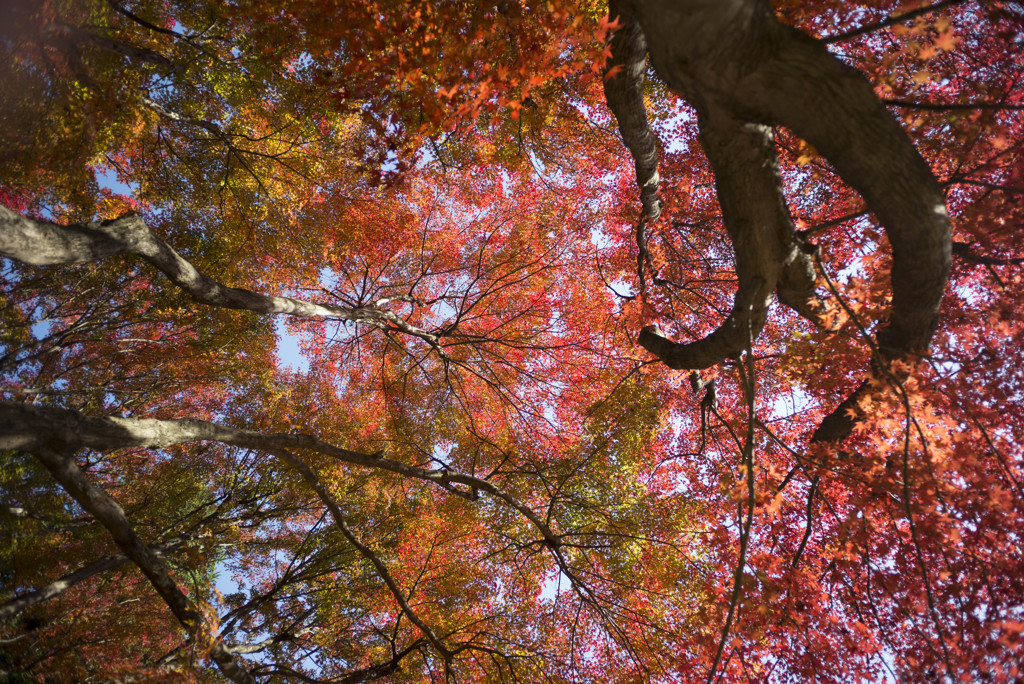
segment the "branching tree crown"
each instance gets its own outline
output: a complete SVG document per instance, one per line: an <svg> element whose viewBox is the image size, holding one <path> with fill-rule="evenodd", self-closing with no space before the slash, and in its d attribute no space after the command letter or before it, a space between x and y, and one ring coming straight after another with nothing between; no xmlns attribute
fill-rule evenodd
<svg viewBox="0 0 1024 684"><path fill-rule="evenodd" d="M1009 1L569 0L450 3L397 1L15 0L0 11L0 536L0 675L12 680L681 682L754 681L1017 681L1024 656L1024 325L1024 201L1024 11Z"/></svg>

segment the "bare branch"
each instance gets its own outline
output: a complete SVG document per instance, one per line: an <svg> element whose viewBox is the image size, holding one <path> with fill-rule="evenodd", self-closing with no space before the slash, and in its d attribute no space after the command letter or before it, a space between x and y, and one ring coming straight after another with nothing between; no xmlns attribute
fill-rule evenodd
<svg viewBox="0 0 1024 684"><path fill-rule="evenodd" d="M1000 110L1017 111L1024 110L1024 105L990 101L959 103L920 102L898 99L886 98L881 101L885 104L904 108L937 111L976 110Z"/></svg>

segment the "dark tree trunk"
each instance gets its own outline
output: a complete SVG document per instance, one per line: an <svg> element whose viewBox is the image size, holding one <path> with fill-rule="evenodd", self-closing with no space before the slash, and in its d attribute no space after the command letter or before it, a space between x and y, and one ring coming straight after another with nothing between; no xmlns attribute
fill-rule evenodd
<svg viewBox="0 0 1024 684"><path fill-rule="evenodd" d="M648 330L639 342L672 368L702 368L739 353L759 331L767 308L766 293L777 289L781 299L798 310L806 305L808 257L793 234L779 181L768 179L775 153L757 149L765 143L751 132L781 124L817 148L846 182L859 192L885 228L893 251L891 316L877 337L877 364L926 352L937 326L939 309L951 261L950 224L940 187L906 135L876 96L863 75L832 56L820 42L777 21L768 0L613 0L610 13L624 23L617 41L631 41L631 50L613 43L613 57L629 56L631 66L618 77L635 79L637 51L646 47L656 73L698 110L702 141L714 171L725 224L734 244L739 289L733 311L719 330L697 343L678 344ZM639 130L647 126L646 117L618 103L631 86L623 83L605 90L636 164L642 189L649 193L650 178L657 182L657 172L650 169L647 138ZM856 422L861 389L824 420L814 441L839 441L848 435ZM717 354L693 352L701 344L719 350ZM743 168L760 159L760 169Z"/></svg>

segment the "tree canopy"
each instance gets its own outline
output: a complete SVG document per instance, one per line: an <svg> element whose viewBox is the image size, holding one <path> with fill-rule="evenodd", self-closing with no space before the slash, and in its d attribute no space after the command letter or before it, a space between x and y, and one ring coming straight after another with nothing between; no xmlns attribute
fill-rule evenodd
<svg viewBox="0 0 1024 684"><path fill-rule="evenodd" d="M881 0L506 0L476 2L200 0L15 0L0 8L0 567L0 672L9 681L507 681L512 682L1019 681L1024 649L1024 9L1016 2Z"/></svg>

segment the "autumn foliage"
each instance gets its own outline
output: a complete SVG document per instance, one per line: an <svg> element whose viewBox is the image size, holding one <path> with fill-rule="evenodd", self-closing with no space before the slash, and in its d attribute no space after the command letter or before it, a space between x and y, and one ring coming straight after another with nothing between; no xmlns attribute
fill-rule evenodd
<svg viewBox="0 0 1024 684"><path fill-rule="evenodd" d="M1021 681L1024 636L1024 12L1013 2L883 0L550 2L15 0L0 7L0 680L11 681L513 681L518 682ZM788 51L820 70L793 78Z"/></svg>

